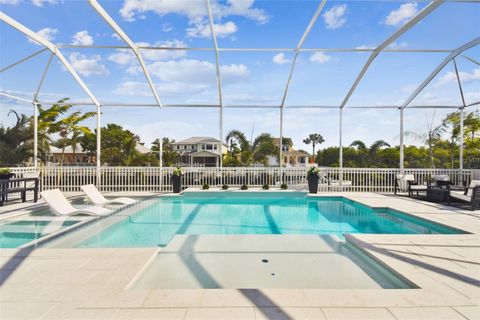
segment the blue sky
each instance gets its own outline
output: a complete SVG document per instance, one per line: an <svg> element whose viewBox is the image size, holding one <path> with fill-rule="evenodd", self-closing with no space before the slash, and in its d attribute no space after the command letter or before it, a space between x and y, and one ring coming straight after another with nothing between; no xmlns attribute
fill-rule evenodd
<svg viewBox="0 0 480 320"><path fill-rule="evenodd" d="M359 106L369 105L376 106L401 104L448 53L398 53L384 52L377 57L348 103L344 112L345 144L360 138L368 143L382 138L393 144L398 144L398 110L374 109L354 109ZM309 148L301 143L308 133L318 132L324 135L328 146L338 144L338 110L330 109L314 110L287 108L297 105L339 105L370 53L312 51L300 53L286 100L284 134L293 138L297 148ZM219 48L292 48L296 46L320 1L211 1ZM142 46L213 48L204 1L100 0L101 4L133 41ZM302 48L370 48L375 47L427 5L428 1L328 1ZM55 0L0 0L2 11L57 44L98 45L126 45L85 1ZM223 101L228 105L280 105L293 57L292 52L279 50L270 52L220 52ZM101 103L156 103L132 51L119 49L64 48L63 53ZM213 51L173 51L141 50L162 102L166 104L218 104L215 72L215 56ZM136 132L148 144L159 135L178 139L199 135L218 136L219 112L215 109L167 109L104 107L102 123L117 122ZM392 49L453 49L480 35L480 3L447 2L391 45ZM50 55L45 52L30 60L0 74L0 89L31 100ZM226 109L224 113L224 133L234 128L255 135L265 131L279 136L279 111L270 109ZM54 58L39 96L41 101L53 101L65 96L77 101L89 100L58 60ZM461 103L454 75L453 64L449 64L411 104L457 105ZM4 67L42 48L8 25L0 23L0 67ZM468 104L480 100L480 67L459 56L457 60ZM406 130L422 132L430 121L438 122L449 110L409 110L405 113ZM33 108L2 98L0 102L1 124L9 124L13 119L6 114L12 107L30 115ZM480 61L480 50L478 46L464 53ZM93 107L79 106L80 110L91 111Z"/></svg>

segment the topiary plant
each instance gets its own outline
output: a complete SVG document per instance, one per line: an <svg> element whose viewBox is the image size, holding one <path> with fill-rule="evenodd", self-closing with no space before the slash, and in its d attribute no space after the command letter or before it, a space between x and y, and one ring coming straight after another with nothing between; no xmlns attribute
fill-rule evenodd
<svg viewBox="0 0 480 320"><path fill-rule="evenodd" d="M223 184L222 186L222 190L227 190L229 188L227 184Z"/></svg>
<svg viewBox="0 0 480 320"><path fill-rule="evenodd" d="M287 184L283 183L280 188L283 190L287 190L288 188Z"/></svg>
<svg viewBox="0 0 480 320"><path fill-rule="evenodd" d="M269 185L268 184L264 184L262 187L263 190L269 190Z"/></svg>
<svg viewBox="0 0 480 320"><path fill-rule="evenodd" d="M241 190L248 190L248 186L245 184L244 184L241 186Z"/></svg>
<svg viewBox="0 0 480 320"><path fill-rule="evenodd" d="M204 185L203 183L202 190L208 190L210 188L209 184L205 183Z"/></svg>

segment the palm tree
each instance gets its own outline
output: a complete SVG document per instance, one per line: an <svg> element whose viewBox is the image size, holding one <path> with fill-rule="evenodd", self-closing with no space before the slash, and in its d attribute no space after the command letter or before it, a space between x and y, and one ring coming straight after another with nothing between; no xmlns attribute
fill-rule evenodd
<svg viewBox="0 0 480 320"><path fill-rule="evenodd" d="M62 149L62 154L61 158L60 165L62 165L64 161L65 149L67 146L71 146L75 157L75 150L76 146L80 141L80 137L83 135L87 135L92 134L91 130L88 127L80 125L81 122L87 119L96 115L96 112L88 112L83 114L79 111L77 111L58 121L56 125L58 126L60 138L58 144Z"/></svg>
<svg viewBox="0 0 480 320"><path fill-rule="evenodd" d="M58 132L60 123L59 122L59 117L64 114L73 107L71 104L65 103L70 99L65 98L58 101L54 104L48 108L44 108L39 104L37 104L39 113L38 114L37 139L38 137L38 156L42 162L46 162L46 155L49 153L52 142L50 135ZM31 138L33 136L33 119L32 117L30 125L32 132Z"/></svg>
<svg viewBox="0 0 480 320"><path fill-rule="evenodd" d="M0 166L10 166L17 165L26 161L32 154L32 147L29 126L29 118L23 114L19 115L16 111L10 110L7 116L11 114L15 115L16 121L13 127L6 128L0 125Z"/></svg>
<svg viewBox="0 0 480 320"><path fill-rule="evenodd" d="M390 145L386 142L383 140L378 140L374 142L373 142L369 148L368 152L369 156L369 166L375 165L376 166L378 161L377 160L377 154L379 150L383 147L390 147Z"/></svg>
<svg viewBox="0 0 480 320"><path fill-rule="evenodd" d="M262 163L266 166L268 163L268 156L277 154L277 148L275 145L273 137L268 133L262 133L251 143L249 142L244 133L238 130L231 130L227 135L225 139L228 147L230 156L236 158L239 153L241 165L250 165L256 162Z"/></svg>
<svg viewBox="0 0 480 320"><path fill-rule="evenodd" d="M324 142L325 141L322 135L317 133L313 133L315 134L309 134L308 138L304 138L303 143L308 144L306 145L312 144L312 154L314 160L315 158L315 149L317 144L320 144Z"/></svg>
<svg viewBox="0 0 480 320"><path fill-rule="evenodd" d="M359 163L361 167L366 167L368 166L367 162L368 158L367 160L368 149L366 145L363 141L359 140L354 140L349 146L349 147L356 148L358 152L359 156Z"/></svg>

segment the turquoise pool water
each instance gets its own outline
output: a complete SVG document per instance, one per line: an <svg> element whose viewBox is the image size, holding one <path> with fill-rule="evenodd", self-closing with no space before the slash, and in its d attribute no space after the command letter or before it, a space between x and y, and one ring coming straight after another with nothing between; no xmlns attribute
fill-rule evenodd
<svg viewBox="0 0 480 320"><path fill-rule="evenodd" d="M70 226L78 222L77 220L57 221L45 220L7 220L0 223L0 248L15 248L31 241L39 239L62 228Z"/></svg>
<svg viewBox="0 0 480 320"><path fill-rule="evenodd" d="M374 209L341 197L309 198L303 193L285 193L188 193L183 196L162 197L147 206L141 204L131 207L125 212L121 212L90 228L74 246L81 247L140 247L165 246L177 234L327 234L340 236L353 233L376 234L446 234L461 233L460 231L443 226L402 213L388 209Z"/></svg>

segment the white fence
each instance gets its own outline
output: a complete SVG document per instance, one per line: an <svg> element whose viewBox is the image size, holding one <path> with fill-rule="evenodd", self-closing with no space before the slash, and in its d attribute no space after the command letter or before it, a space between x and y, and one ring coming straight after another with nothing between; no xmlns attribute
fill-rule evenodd
<svg viewBox="0 0 480 320"><path fill-rule="evenodd" d="M70 167L49 166L38 168L41 172L41 180L40 185L43 190L59 188L63 191L80 191L80 185L95 184L102 191L149 191L154 192L171 191L171 175L174 168L144 167L102 167L98 169L94 167ZM265 184L276 187L285 182L291 188L299 189L306 188L306 168L283 168L273 167L269 168L247 167L217 168L190 167L184 168L183 187L200 187L206 183L213 187L225 184L231 187L239 187L244 184L255 187L260 187ZM367 168L343 168L342 185L340 185L340 168L320 168L320 175L319 192L340 191L390 193L394 191L395 181L395 175L401 171L397 169ZM404 169L405 173L413 174L419 182L426 182L432 175L448 174L455 185L467 185L474 176L480 175L480 170L436 169ZM10 168L19 178L26 172L36 171L34 167Z"/></svg>

